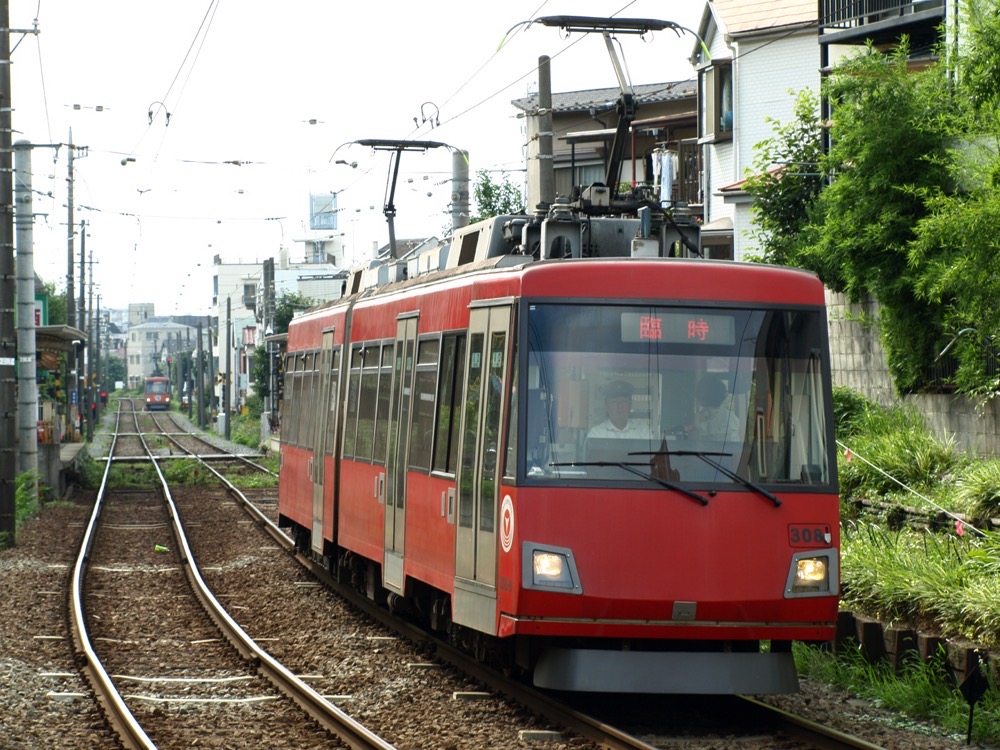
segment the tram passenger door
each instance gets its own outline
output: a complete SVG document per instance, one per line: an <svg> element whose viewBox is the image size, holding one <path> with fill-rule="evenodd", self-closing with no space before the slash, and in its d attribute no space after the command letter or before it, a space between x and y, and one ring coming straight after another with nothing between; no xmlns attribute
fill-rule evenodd
<svg viewBox="0 0 1000 750"><path fill-rule="evenodd" d="M334 330L323 331L322 347L319 356L319 403L314 425L313 446L314 450L311 462L311 472L313 484L312 519L312 529L311 540L313 552L322 556L324 546L323 533L326 437L328 432L325 418L330 418L331 376Z"/></svg>
<svg viewBox="0 0 1000 750"><path fill-rule="evenodd" d="M497 547L496 533L502 460L501 443L505 395L507 391L509 338L511 322L511 307L476 308L470 312L465 405L463 417L461 454L458 481L458 513L456 535L456 572L454 618L456 622L489 631L495 627Z"/></svg>
<svg viewBox="0 0 1000 750"><path fill-rule="evenodd" d="M413 380L416 346L417 318L413 316L398 320L393 368L392 393L388 431L388 447L386 457L386 494L385 501L383 585L390 590L403 594L403 566L405 539L405 516L409 426L412 403Z"/></svg>

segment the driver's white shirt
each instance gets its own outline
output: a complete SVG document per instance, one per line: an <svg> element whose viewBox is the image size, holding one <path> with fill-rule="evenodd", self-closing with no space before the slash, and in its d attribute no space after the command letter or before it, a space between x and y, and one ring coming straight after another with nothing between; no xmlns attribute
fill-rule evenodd
<svg viewBox="0 0 1000 750"><path fill-rule="evenodd" d="M599 439L608 438L647 439L652 436L648 420L629 419L624 428L620 430L609 420L597 425L590 430L587 435L588 439L595 438Z"/></svg>

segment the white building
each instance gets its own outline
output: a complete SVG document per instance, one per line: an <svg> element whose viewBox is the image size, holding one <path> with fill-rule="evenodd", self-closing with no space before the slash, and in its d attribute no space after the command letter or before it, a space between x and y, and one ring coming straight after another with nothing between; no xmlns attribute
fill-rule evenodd
<svg viewBox="0 0 1000 750"><path fill-rule="evenodd" d="M216 255L215 264L213 301L218 322L215 338L216 369L218 373L229 372L229 405L232 410L238 408L253 390L252 374L254 350L261 344L269 321L263 321L265 293L263 263L224 263ZM339 298L344 292L346 273L332 263L320 262L290 263L284 250L274 268L274 303L289 294L300 295L317 303ZM221 385L218 394L220 410L224 403Z"/></svg>
<svg viewBox="0 0 1000 750"><path fill-rule="evenodd" d="M797 93L807 88L819 95L821 79L821 54L817 32L818 6L816 0L713 0L706 4L698 31L709 53L696 42L693 58L699 77L699 142L702 147L704 214L701 243L706 256L742 260L756 249L749 232L752 220L750 199L741 186L754 161L754 145L773 136L772 121L791 122Z"/></svg>
<svg viewBox="0 0 1000 750"><path fill-rule="evenodd" d="M129 327L126 346L128 388L133 389L141 387L145 379L156 371L166 374L168 359L179 353L192 351L197 348L197 329L187 325L180 324L167 320L154 320Z"/></svg>

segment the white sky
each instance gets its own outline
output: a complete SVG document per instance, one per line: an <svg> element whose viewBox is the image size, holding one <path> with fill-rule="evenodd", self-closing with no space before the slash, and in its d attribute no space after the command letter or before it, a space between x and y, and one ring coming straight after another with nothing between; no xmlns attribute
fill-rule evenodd
<svg viewBox="0 0 1000 750"><path fill-rule="evenodd" d="M522 21L552 14L658 18L696 29L704 4L695 0L549 0L381 2L222 0L100 0L11 0L10 21L12 29L39 28L38 35L11 35L14 139L46 144L73 142L89 150L75 159L74 225L88 222L86 243L102 308L124 308L131 302L154 302L157 315L209 313L213 255L227 262L254 262L277 256L283 242L293 261L301 259L310 193L339 192L340 224L349 258L364 260L389 237L382 209L387 196L389 154L345 143L370 138L437 140L470 152L470 171L510 169L516 185L523 167L523 126L510 102L537 90L537 57L550 55L554 92L618 86L610 58L600 35L572 35L537 24L516 30L497 51L507 31ZM67 148L32 150L35 269L43 279L64 288L67 269ZM439 235L449 221L451 154L445 149L403 155L395 201L397 238ZM689 79L693 37L666 31L642 38L621 36L621 56L635 84ZM414 118L439 116L439 127L415 126ZM331 163L332 158L358 163L357 169Z"/></svg>

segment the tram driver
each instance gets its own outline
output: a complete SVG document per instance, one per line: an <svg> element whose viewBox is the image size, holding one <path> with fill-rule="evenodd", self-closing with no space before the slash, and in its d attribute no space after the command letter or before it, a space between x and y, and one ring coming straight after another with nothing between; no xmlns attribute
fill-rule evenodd
<svg viewBox="0 0 1000 750"><path fill-rule="evenodd" d="M609 383L604 390L604 402L607 419L591 428L587 435L587 440L612 438L647 439L653 437L648 420L631 417L633 390L632 385L625 380L616 380Z"/></svg>

